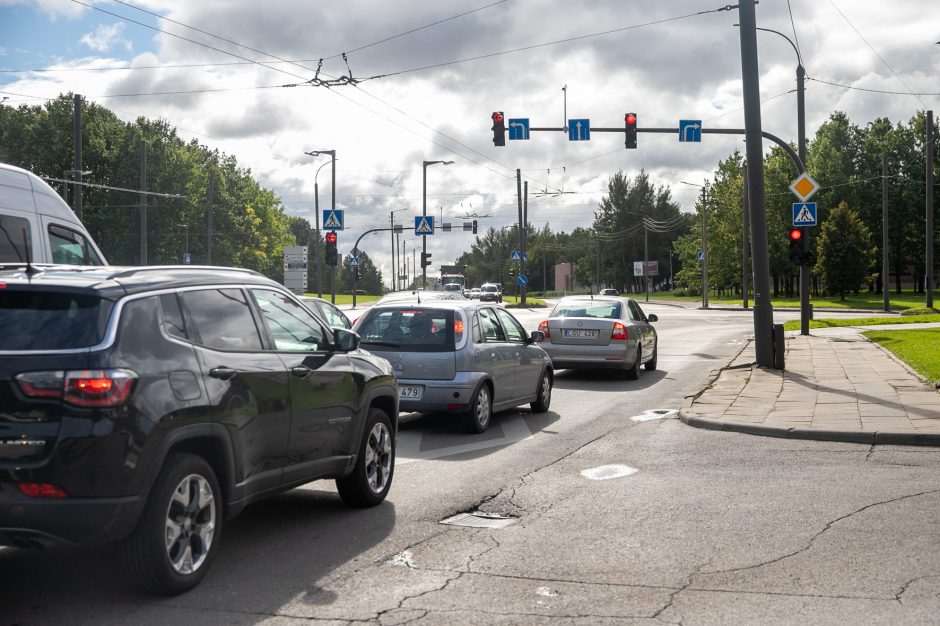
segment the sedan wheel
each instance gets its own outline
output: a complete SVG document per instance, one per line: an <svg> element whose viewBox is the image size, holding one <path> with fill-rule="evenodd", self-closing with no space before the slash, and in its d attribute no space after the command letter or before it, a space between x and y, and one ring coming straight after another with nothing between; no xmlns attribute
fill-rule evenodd
<svg viewBox="0 0 940 626"><path fill-rule="evenodd" d="M488 385L484 383L478 389L471 402L470 409L463 417L464 427L467 432L472 433L482 433L487 429L492 415L492 402Z"/></svg>
<svg viewBox="0 0 940 626"><path fill-rule="evenodd" d="M537 392L537 400L529 404L533 412L543 413L548 411L551 403L552 385L552 377L550 372L546 369L543 373L541 379Z"/></svg>
<svg viewBox="0 0 940 626"><path fill-rule="evenodd" d="M637 380L640 376L642 356L642 351L639 345L637 345L635 362L632 365L626 372L626 378L630 380Z"/></svg>
<svg viewBox="0 0 940 626"><path fill-rule="evenodd" d="M643 365L647 371L654 371L657 369L657 365L658 345L654 345L652 357Z"/></svg>

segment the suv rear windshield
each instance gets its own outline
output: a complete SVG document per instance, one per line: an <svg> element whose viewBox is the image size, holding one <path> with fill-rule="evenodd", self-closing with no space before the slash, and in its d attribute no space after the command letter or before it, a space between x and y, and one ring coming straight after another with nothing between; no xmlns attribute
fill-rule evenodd
<svg viewBox="0 0 940 626"><path fill-rule="evenodd" d="M398 308L374 309L370 311L358 330L361 337L361 343L365 346L371 345L380 351L384 348L391 348L409 352L446 352L455 350L455 337L458 342L464 333L463 321L457 318L455 323L455 315L453 310L441 310L409 306L405 306Z"/></svg>
<svg viewBox="0 0 940 626"><path fill-rule="evenodd" d="M102 340L110 310L110 303L92 295L64 293L4 290L0 303L0 328L5 329L0 334L0 350L55 350L84 348L94 346Z"/></svg>

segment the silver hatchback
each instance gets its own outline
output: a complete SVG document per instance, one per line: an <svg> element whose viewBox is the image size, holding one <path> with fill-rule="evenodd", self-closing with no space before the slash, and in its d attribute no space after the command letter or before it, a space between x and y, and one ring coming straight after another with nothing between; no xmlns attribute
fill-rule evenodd
<svg viewBox="0 0 940 626"><path fill-rule="evenodd" d="M455 301L434 300L417 303L398 303L378 304L358 319L352 329L360 335L362 348L391 361L399 388L400 408L401 412L447 412L460 415L467 431L479 434L486 429L494 412L528 403L534 412L545 412L549 409L553 380L552 362L538 344L544 338L540 330L528 335L521 324L506 309L488 304L465 300Z"/></svg>
<svg viewBox="0 0 940 626"><path fill-rule="evenodd" d="M658 336L652 325L658 318L654 315L645 315L635 300L628 298L575 296L562 298L556 305L547 320L541 322L538 327L545 337L543 347L550 356L556 369L593 368L613 368L623 370L630 379L639 379L641 365L650 371L656 369L658 354Z"/></svg>

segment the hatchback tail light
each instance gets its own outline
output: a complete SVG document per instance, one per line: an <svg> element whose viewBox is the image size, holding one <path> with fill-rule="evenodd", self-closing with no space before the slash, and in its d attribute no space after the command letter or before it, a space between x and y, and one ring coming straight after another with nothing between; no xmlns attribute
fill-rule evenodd
<svg viewBox="0 0 940 626"><path fill-rule="evenodd" d="M133 371L124 369L110 369L106 370L82 370L43 372L30 372L17 375L15 379L25 395L36 398L60 399L75 406L91 408L99 408L120 406L126 402L130 395L137 377Z"/></svg>
<svg viewBox="0 0 940 626"><path fill-rule="evenodd" d="M547 320L544 320L539 323L537 330L542 332L545 338L550 338L549 325Z"/></svg>
<svg viewBox="0 0 940 626"><path fill-rule="evenodd" d="M628 340L628 332L626 327L623 323L619 322L614 322L611 337L612 340Z"/></svg>
<svg viewBox="0 0 940 626"><path fill-rule="evenodd" d="M464 330L464 322L460 319L454 319L454 338L455 342L460 342L463 336Z"/></svg>

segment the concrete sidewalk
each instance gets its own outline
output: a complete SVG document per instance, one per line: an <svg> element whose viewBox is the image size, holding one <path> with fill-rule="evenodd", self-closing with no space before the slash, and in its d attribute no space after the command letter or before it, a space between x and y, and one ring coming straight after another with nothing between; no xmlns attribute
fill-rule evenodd
<svg viewBox="0 0 940 626"><path fill-rule="evenodd" d="M814 329L809 336L787 333L786 370L780 371L756 367L753 341L727 366L721 370L709 387L687 401L679 415L684 422L695 427L775 437L882 444L940 446L940 396L933 383L929 383L887 351L863 337L856 328Z"/></svg>

